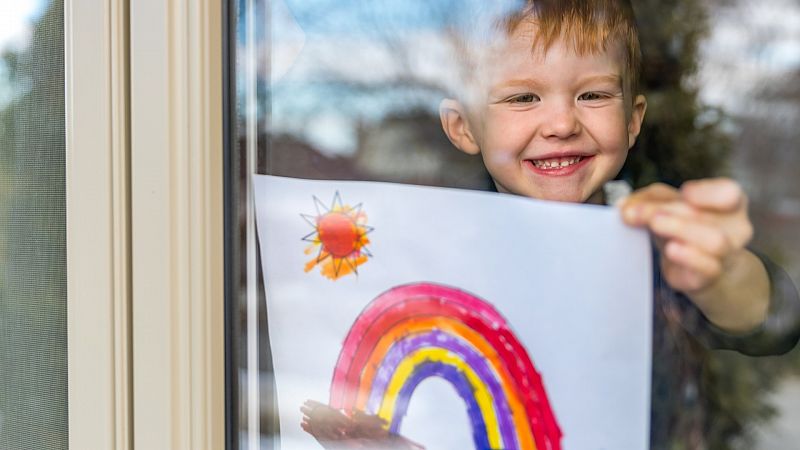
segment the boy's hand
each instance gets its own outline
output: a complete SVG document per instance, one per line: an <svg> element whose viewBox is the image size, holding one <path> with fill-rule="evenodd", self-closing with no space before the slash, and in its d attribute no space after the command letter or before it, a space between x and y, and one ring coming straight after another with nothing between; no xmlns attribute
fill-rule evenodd
<svg viewBox="0 0 800 450"><path fill-rule="evenodd" d="M645 226L652 232L661 251L661 267L664 278L671 287L688 295L710 320L723 328L735 331L746 331L760 324L765 319L769 301L769 282L764 268L759 259L745 248L753 236L753 228L747 213L747 197L735 181L724 178L685 182L679 190L658 182L635 192L620 203L623 220L631 226Z"/></svg>
<svg viewBox="0 0 800 450"><path fill-rule="evenodd" d="M728 267L739 257L752 237L753 229L747 213L747 197L737 183L729 179L719 178L685 182L679 190L664 184L656 183L635 192L621 203L623 220L629 225L647 227L655 236L662 255L662 273L671 287L690 295L703 290L714 284Z"/></svg>

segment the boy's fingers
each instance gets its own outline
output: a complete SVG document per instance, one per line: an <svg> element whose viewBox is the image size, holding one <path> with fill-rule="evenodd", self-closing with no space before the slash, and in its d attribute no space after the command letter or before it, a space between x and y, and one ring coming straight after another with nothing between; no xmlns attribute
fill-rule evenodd
<svg viewBox="0 0 800 450"><path fill-rule="evenodd" d="M652 223L657 220L662 220L662 216L671 216L681 220L681 226L685 225L689 229L685 231L677 231L681 235L696 232L699 226L709 227L724 237L730 250L745 247L751 240L753 236L753 227L745 211L734 213L722 213L703 211L698 210L684 202L665 204L658 208L646 225L652 228ZM709 249L713 253L717 254L722 243L718 237L707 236ZM659 227L666 225L661 223Z"/></svg>
<svg viewBox="0 0 800 450"><path fill-rule="evenodd" d="M637 190L620 200L617 204L620 208L625 208L636 204L645 203L658 203L680 199L680 193L674 188L668 185L661 183L655 183Z"/></svg>
<svg viewBox="0 0 800 450"><path fill-rule="evenodd" d="M703 213L690 205L686 202L681 200L665 202L656 204L653 212L649 219L651 220L656 216L665 214L672 215L689 220L703 221L708 219L708 215Z"/></svg>
<svg viewBox="0 0 800 450"><path fill-rule="evenodd" d="M706 253L695 247L675 241L671 241L666 244L664 251L664 256L670 264L666 269L665 275L672 286L677 289L688 293L701 290L718 279L722 272L722 264L720 260Z"/></svg>
<svg viewBox="0 0 800 450"><path fill-rule="evenodd" d="M304 406L308 408L314 409L319 407L328 406L324 404L314 400L309 399L304 402Z"/></svg>
<svg viewBox="0 0 800 450"><path fill-rule="evenodd" d="M315 408L306 404L306 405L301 406L300 411L307 416L311 416L313 413L315 409Z"/></svg>
<svg viewBox="0 0 800 450"><path fill-rule="evenodd" d="M664 203L680 200L680 193L674 188L662 183L655 183L633 193L618 204L622 214L623 219L627 225L640 226L649 222L652 217Z"/></svg>
<svg viewBox="0 0 800 450"><path fill-rule="evenodd" d="M706 224L693 221L680 216L665 214L657 214L650 223L650 228L654 234L663 238L671 239L676 239L690 245L698 248L710 255L721 259L728 255L733 249L733 246L730 240L722 231L719 227L711 226Z"/></svg>
<svg viewBox="0 0 800 450"><path fill-rule="evenodd" d="M715 178L685 182L682 186L680 191L682 196L687 202L696 207L703 209L721 212L730 212L735 211L746 205L746 196L738 183L728 178Z"/></svg>
<svg viewBox="0 0 800 450"><path fill-rule="evenodd" d="M664 214L669 214L689 218L695 218L699 216L698 212L693 208L684 202L674 201L645 201L641 200L623 207L622 212L623 219L626 224L633 226L639 226L648 225L657 215Z"/></svg>
<svg viewBox="0 0 800 450"><path fill-rule="evenodd" d="M625 220L630 225L641 225L647 223L662 207L673 208L681 202L686 202L688 207L684 207L683 215L687 215L694 211L696 215L704 210L710 213L721 212L733 212L741 208L745 208L747 203L747 197L739 185L733 180L725 178L717 178L685 182L679 190L662 183L656 183L636 191L618 204Z"/></svg>

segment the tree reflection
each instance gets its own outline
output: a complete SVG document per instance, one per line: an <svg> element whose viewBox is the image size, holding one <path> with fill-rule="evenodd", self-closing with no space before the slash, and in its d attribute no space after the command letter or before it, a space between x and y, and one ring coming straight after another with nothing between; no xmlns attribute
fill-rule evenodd
<svg viewBox="0 0 800 450"><path fill-rule="evenodd" d="M312 178L361 179L486 189L489 181L479 159L467 157L454 150L439 130L437 108L441 98L452 95L454 83L469 76L472 68L462 64L446 74L462 39L457 33L469 24L468 4L453 0L396 2L392 1L284 0L306 36L305 48L291 67L280 69L281 77L269 89L271 112L263 152L267 173ZM800 164L796 151L800 72L758 94L773 105L754 117L738 117L701 101L697 75L700 62L700 47L709 33L710 17L721 8L741 5L741 0L633 0L639 23L644 56L641 84L650 104L643 131L620 176L638 187L660 180L677 186L685 180L731 174L731 165L737 162L737 174L753 190L754 222L774 238L757 240L779 262L800 268L800 247L791 241L800 221L797 211L787 225L774 217L775 202L792 192L783 208L800 210L800 192L794 176ZM748 439L754 425L770 419L774 413L765 397L787 370L800 365L798 356L758 360L724 352L707 352L674 320L656 355L670 355L671 361L653 369L668 382L654 391L654 421L667 424L655 434L655 448L729 448ZM778 168L787 174L777 183L756 189L760 184L745 179L765 180ZM273 37L273 49L281 45L280 32ZM327 116L337 116L336 124L320 119Z"/></svg>

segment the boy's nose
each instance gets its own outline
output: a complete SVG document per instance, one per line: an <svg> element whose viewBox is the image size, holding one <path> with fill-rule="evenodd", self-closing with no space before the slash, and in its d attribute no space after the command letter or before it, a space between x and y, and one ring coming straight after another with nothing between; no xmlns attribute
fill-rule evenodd
<svg viewBox="0 0 800 450"><path fill-rule="evenodd" d="M556 138L563 139L568 138L578 133L580 129L580 125L577 119L575 109L568 105L555 105L545 112L547 115L543 123L542 130L542 134L547 138Z"/></svg>

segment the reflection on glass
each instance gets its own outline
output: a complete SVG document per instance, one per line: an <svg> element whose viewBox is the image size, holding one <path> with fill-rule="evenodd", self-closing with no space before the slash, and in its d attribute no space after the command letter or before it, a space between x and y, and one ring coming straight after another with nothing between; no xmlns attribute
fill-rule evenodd
<svg viewBox="0 0 800 450"><path fill-rule="evenodd" d="M269 150L265 156L267 171L272 174L331 179L362 179L484 189L488 187L488 178L479 160L454 151L439 125L438 110L440 99L452 94L453 87L448 78L456 77L449 56L458 41L452 34L455 27L463 28L457 2L338 2L335 7L325 2L292 2L272 1L272 47L269 114Z"/></svg>
<svg viewBox="0 0 800 450"><path fill-rule="evenodd" d="M66 272L65 247L65 151L63 9L63 1L30 1L26 2L4 2L0 16L0 381L0 449L64 449L68 447L67 410Z"/></svg>
<svg viewBox="0 0 800 450"><path fill-rule="evenodd" d="M308 433L315 437L322 447L329 449L343 450L348 449L362 449L366 448L388 450L424 450L424 447L406 438L389 432L386 421L376 415L369 415L357 410L349 415L329 406L315 401L309 400L300 408L304 415L301 427Z"/></svg>
<svg viewBox="0 0 800 450"><path fill-rule="evenodd" d="M254 2L269 13L255 22L256 38L257 152L259 172L305 178L374 180L475 189L491 189L490 180L480 159L456 151L440 129L439 103L472 75L474 69L457 57L464 34L488 32L469 20L468 6L485 8L487 14L497 14L500 2L440 0L436 1L264 0ZM800 155L796 150L800 109L800 7L795 1L755 2L747 0L681 0L669 3L633 0L641 33L644 60L641 84L649 103L645 127L620 176L638 188L658 180L677 185L688 179L730 174L743 184L751 199L751 217L759 232L753 245L782 265L796 283L800 282L800 244L794 236L800 227ZM664 425L654 428L654 448L731 448L752 441L756 448L791 448L798 434L786 425L800 422L800 411L791 406L800 403L800 355L796 350L784 356L758 359L723 351L707 352L680 327L672 327L655 353L672 362L653 369L668 382L654 390L653 421ZM246 103L244 86L237 85L240 106ZM240 126L239 142L243 148L248 140ZM239 32L239 50L244 51L245 40ZM247 115L240 107L238 117L242 123Z"/></svg>
<svg viewBox="0 0 800 450"><path fill-rule="evenodd" d="M797 231L800 227L800 154L796 150L800 132L800 4L791 0L779 0L767 3L742 0L732 1L717 0L710 6L708 20L709 34L701 43L697 84L702 101L716 108L697 116L696 127L703 127L716 122L730 141L730 154L723 162L744 186L750 197L750 213L757 232L752 246L766 253L787 270L796 286L800 286L800 243L797 239ZM800 422L800 351L796 349L782 357L753 359L722 352L714 353L707 364L704 375L708 400L706 425L716 442L756 449L792 448L797 445L800 434L796 424Z"/></svg>

